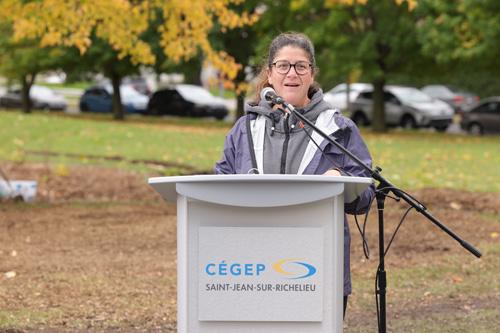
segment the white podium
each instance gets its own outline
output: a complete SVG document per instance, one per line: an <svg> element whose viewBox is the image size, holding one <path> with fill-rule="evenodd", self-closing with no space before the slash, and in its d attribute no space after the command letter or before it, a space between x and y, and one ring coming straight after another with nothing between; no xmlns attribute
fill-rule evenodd
<svg viewBox="0 0 500 333"><path fill-rule="evenodd" d="M371 178L304 175L202 175L190 176L149 178L149 184L168 201L177 202L177 237L178 275L177 280L178 332L201 333L258 332L275 333L342 332L343 296L343 228L344 202L350 202L372 183Z"/></svg>

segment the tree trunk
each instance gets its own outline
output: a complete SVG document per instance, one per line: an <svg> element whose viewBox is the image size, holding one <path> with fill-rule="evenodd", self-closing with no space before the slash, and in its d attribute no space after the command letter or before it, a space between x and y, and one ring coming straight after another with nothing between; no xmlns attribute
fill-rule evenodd
<svg viewBox="0 0 500 333"><path fill-rule="evenodd" d="M376 79L373 83L374 90L373 91L373 118L372 127L375 132L386 132L387 128L386 129L385 116L384 96L384 91L385 79L381 78L382 79Z"/></svg>
<svg viewBox="0 0 500 333"><path fill-rule="evenodd" d="M21 78L22 87L21 88L21 92L22 112L25 113L31 113L33 105L33 104L30 98L30 90L33 84L36 74L29 74L27 75L23 75Z"/></svg>
<svg viewBox="0 0 500 333"><path fill-rule="evenodd" d="M241 117L244 115L244 106L246 94L246 91L243 89L237 89L236 102L237 102L236 109L235 122ZM245 81L245 76L246 76L243 68L242 68L238 71L235 82L236 86L236 87L240 87L242 83L246 82Z"/></svg>
<svg viewBox="0 0 500 333"><path fill-rule="evenodd" d="M351 111L351 104L350 97L351 87L351 83L350 78L348 78L346 84L346 106L345 110L341 110L341 111L350 113Z"/></svg>
<svg viewBox="0 0 500 333"><path fill-rule="evenodd" d="M237 103L236 112L235 122L241 117L244 115L244 104L246 93L243 91L239 91L241 92L237 93L236 100Z"/></svg>
<svg viewBox="0 0 500 333"><path fill-rule="evenodd" d="M117 120L123 120L124 118L124 109L122 103L120 91L121 81L121 76L113 72L110 76L112 84L113 89L112 100L112 104L113 118Z"/></svg>

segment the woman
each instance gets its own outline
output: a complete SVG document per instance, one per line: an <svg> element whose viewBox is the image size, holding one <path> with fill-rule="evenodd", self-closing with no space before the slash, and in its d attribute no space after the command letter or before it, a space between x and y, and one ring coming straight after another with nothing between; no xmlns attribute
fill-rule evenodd
<svg viewBox="0 0 500 333"><path fill-rule="evenodd" d="M256 103L245 105L246 115L239 119L226 138L222 159L214 166L217 174L240 174L253 173L276 174L318 174L333 175L370 176L364 168L360 167L336 147L328 142L308 128L302 129L294 116L284 117L278 106L273 106L258 97ZM258 93L265 87L271 87L288 103L294 106L298 111L358 157L366 164L371 166L371 158L366 146L361 137L357 128L351 120L344 117L323 100L323 93L314 79L316 73L314 48L307 36L297 33L283 33L276 37L270 44L267 61L261 72L261 80L257 88ZM344 224L344 315L347 302L347 297L351 292L350 267L350 235L347 221L345 216ZM374 196L374 186L366 190L353 202L345 204L345 212L351 214L361 214L367 211Z"/></svg>

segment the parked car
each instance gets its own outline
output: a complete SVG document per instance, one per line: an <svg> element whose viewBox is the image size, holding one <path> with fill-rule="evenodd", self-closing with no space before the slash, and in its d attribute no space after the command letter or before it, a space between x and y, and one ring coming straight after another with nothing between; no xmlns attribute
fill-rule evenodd
<svg viewBox="0 0 500 333"><path fill-rule="evenodd" d="M112 112L112 89L111 85L105 85L103 86L95 86L87 89L81 97L79 103L80 112ZM120 88L120 95L125 112L130 113L144 113L146 110L149 98L146 96L138 92L130 86L126 85L122 85Z"/></svg>
<svg viewBox="0 0 500 333"><path fill-rule="evenodd" d="M434 98L439 99L447 103L453 107L457 113L462 113L471 107L479 102L479 97L471 92L451 86L447 85L428 85L421 88L423 92Z"/></svg>
<svg viewBox="0 0 500 333"><path fill-rule="evenodd" d="M32 105L33 109L54 110L65 110L67 107L67 102L63 96L55 92L50 88L43 86L33 85L30 90L30 98ZM21 89L17 87L16 89L10 90L4 95L0 97L0 106L10 108L21 108L22 104Z"/></svg>
<svg viewBox="0 0 500 333"><path fill-rule="evenodd" d="M476 106L469 110L469 112L464 113L461 123L461 128L472 134L479 135L490 132L500 132L500 95L495 97L487 98L482 101Z"/></svg>
<svg viewBox="0 0 500 333"><path fill-rule="evenodd" d="M213 96L210 92L199 86L183 84L179 84L174 87L158 90L152 96L148 104L147 110L147 114L154 115L171 115L197 117L214 117L219 120L224 119L228 114L228 109L221 98Z"/></svg>
<svg viewBox="0 0 500 333"><path fill-rule="evenodd" d="M347 98L349 98L349 102L351 103L358 97L359 93L365 90L372 89L372 85L367 83L353 83L349 85L349 96L347 96L347 83L341 83L336 86L324 94L324 100L331 104L334 107L339 109L343 111L347 109Z"/></svg>
<svg viewBox="0 0 500 333"><path fill-rule="evenodd" d="M442 101L433 99L419 90L413 87L391 86L386 86L383 97L385 105L385 116L387 125L394 126L401 126L405 128L433 127L439 131L445 131L452 121L454 110L446 103ZM351 105L351 119L358 125L367 125L372 122L373 114L373 90L371 89L360 93L356 100Z"/></svg>
<svg viewBox="0 0 500 333"><path fill-rule="evenodd" d="M145 78L140 76L128 76L130 77L125 77L123 80L123 84L132 86L132 87L140 93L147 96L150 96L152 92L150 86Z"/></svg>

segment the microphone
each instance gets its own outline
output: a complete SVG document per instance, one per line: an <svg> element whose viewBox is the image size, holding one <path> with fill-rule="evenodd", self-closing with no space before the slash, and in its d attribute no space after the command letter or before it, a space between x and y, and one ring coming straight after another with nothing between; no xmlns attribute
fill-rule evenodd
<svg viewBox="0 0 500 333"><path fill-rule="evenodd" d="M263 100L274 103L279 105L284 104L284 102L283 98L277 95L274 89L270 87L263 88L260 94L260 98Z"/></svg>

